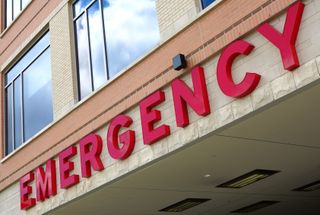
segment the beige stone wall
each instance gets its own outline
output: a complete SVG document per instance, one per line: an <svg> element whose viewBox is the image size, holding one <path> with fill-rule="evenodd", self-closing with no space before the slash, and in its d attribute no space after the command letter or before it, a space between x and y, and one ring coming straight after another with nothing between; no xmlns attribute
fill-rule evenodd
<svg viewBox="0 0 320 215"><path fill-rule="evenodd" d="M75 67L73 58L74 54L73 39L73 31L72 16L71 11L70 4L65 4L58 13L54 16L50 22L50 26L51 44L51 54L53 97L53 104L54 118L55 120L62 116L67 112L73 108L77 100L76 80Z"/></svg>
<svg viewBox="0 0 320 215"><path fill-rule="evenodd" d="M161 39L163 40L167 38L172 35L194 19L197 15L200 10L200 0L179 0L181 1L173 0L157 0L156 3L157 13Z"/></svg>
<svg viewBox="0 0 320 215"><path fill-rule="evenodd" d="M0 193L0 214L3 215L12 215L23 214L23 213L20 209L20 202L19 189L19 185L20 184L16 183L11 186L10 186Z"/></svg>

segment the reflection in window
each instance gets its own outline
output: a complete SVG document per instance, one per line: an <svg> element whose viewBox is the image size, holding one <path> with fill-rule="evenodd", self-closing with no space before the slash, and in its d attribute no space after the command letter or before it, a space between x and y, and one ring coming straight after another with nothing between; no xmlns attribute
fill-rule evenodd
<svg viewBox="0 0 320 215"><path fill-rule="evenodd" d="M52 98L51 81L51 62L50 58L49 33L46 33L14 66L6 73L5 77L6 127L6 154L9 154L20 146L24 142L28 140L53 120Z"/></svg>
<svg viewBox="0 0 320 215"><path fill-rule="evenodd" d="M77 57L79 89L80 99L84 98L93 91L98 88L109 79L113 78L118 72L122 70L153 47L160 40L156 14L155 0L141 0L137 1L119 0L75 0L73 6L74 24L76 37Z"/></svg>
<svg viewBox="0 0 320 215"><path fill-rule="evenodd" d="M204 9L216 0L201 0L202 8Z"/></svg>
<svg viewBox="0 0 320 215"><path fill-rule="evenodd" d="M5 0L5 10L6 16L5 23L5 27L9 26L11 23L19 14L26 6L31 0Z"/></svg>

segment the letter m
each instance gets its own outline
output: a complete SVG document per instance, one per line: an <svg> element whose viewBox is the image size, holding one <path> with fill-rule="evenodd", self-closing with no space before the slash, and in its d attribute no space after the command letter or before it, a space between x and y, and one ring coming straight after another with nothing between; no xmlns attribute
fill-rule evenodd
<svg viewBox="0 0 320 215"><path fill-rule="evenodd" d="M56 169L55 160L48 160L46 164L46 172L41 166L36 169L36 195L37 201L43 201L51 196L52 196L56 195L57 191L56 180Z"/></svg>

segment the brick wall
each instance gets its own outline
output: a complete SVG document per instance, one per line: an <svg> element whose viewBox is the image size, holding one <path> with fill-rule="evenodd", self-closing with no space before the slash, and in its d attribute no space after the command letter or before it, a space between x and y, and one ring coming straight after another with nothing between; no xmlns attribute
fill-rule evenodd
<svg viewBox="0 0 320 215"><path fill-rule="evenodd" d="M70 11L71 13L70 4L65 4L61 10L54 16L50 22L50 33L51 39L50 43L51 51L52 79L53 99L53 103L54 119L56 120L67 113L68 111L72 109L77 101L76 78L75 61L73 55L74 51L73 34L73 25L71 16Z"/></svg>
<svg viewBox="0 0 320 215"><path fill-rule="evenodd" d="M162 41L172 35L183 27L194 19L197 15L200 10L200 4L199 0L179 0L181 1L173 0L157 0L156 3L157 12L160 32L161 37Z"/></svg>

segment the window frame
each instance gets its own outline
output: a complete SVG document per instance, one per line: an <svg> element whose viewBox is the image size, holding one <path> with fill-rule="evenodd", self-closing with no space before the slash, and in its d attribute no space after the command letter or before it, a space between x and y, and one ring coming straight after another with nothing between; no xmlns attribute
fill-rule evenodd
<svg viewBox="0 0 320 215"><path fill-rule="evenodd" d="M19 10L15 18L14 15L14 6L13 2L16 0L1 0L2 2L3 10L2 8L3 13L2 17L3 21L2 20L3 30L4 30L11 26L11 25L20 15L24 9L28 7L28 6L32 1L33 0L28 0L28 2L24 7L23 4L23 0L19 0ZM7 1L11 1L12 2L11 17L10 23L8 23L7 14Z"/></svg>
<svg viewBox="0 0 320 215"><path fill-rule="evenodd" d="M213 0L213 2L212 2L208 5L205 7L204 6L204 1L206 0L199 0L200 2L201 10L205 10L207 8L211 5L218 1L219 0Z"/></svg>
<svg viewBox="0 0 320 215"><path fill-rule="evenodd" d="M88 40L88 49L86 50L88 53L89 71L90 73L91 93L95 91L96 90L94 86L94 81L92 65L92 57L91 50L90 33L89 26L88 9L94 4L98 1L99 3L99 7L100 15L102 20L103 40L104 45L103 49L105 62L104 60L104 66L106 81L110 80L109 70L108 66L107 47L106 35L104 19L104 13L102 8L103 6L102 0L91 0L90 3L85 6L82 11L77 14L77 16L74 16L74 4L81 0L73 0L72 3L71 10L72 8L72 16L73 28L75 43L75 58L77 73L77 86L78 99L79 101L84 99L89 95L82 96L81 93L80 73L79 68L78 49L78 36L76 30L76 22L84 13L86 24L86 28L87 26L86 32Z"/></svg>
<svg viewBox="0 0 320 215"><path fill-rule="evenodd" d="M89 98L94 93L105 86L125 71L152 50L159 45L160 39L159 25L156 12L156 4L154 0L146 0L148 7L141 8L148 13L141 13L141 17L149 17L145 15L149 13L151 22L146 22L150 25L145 25L140 24L144 32L151 31L154 39L148 39L145 45L146 38L144 41L135 38L137 43L129 43L134 45L128 45L127 43L131 38L125 40L119 36L119 40L113 33L118 31L123 32L122 28L129 36L131 32L138 36L138 31L126 31L126 23L131 23L136 18L141 21L138 10L133 7L127 7L131 19L125 18L119 25L123 27L113 29L112 23L116 16L106 16L117 9L120 10L119 6L129 5L124 1L119 4L102 0L72 0L71 9L73 20L73 24L74 44L77 80L77 89L78 101ZM95 15L99 15L101 20L96 20L97 25L103 25L97 30L102 37L99 41L101 42L100 49L96 48L96 44L97 39L91 41L92 38L99 38L95 35L91 36L91 15L90 17L91 8ZM117 60L117 46L120 46L120 50L127 55ZM104 62L99 65L95 59L100 58L96 53L99 53ZM138 44L145 48L138 49ZM79 52L80 47L82 51ZM100 70L95 68L101 68Z"/></svg>
<svg viewBox="0 0 320 215"><path fill-rule="evenodd" d="M24 97L23 99L24 91L23 74L35 62L51 47L50 40L47 45L43 46L40 51L36 53L36 54L19 72L8 81L6 77L11 70L17 65L38 42L48 34L50 34L49 29L45 29L47 30L41 31L40 35L36 36L33 42L24 49L21 53L21 55L18 55L16 60L11 63L9 67L5 71L3 77L3 101L4 101L3 105L3 109L4 117L3 116L4 124L4 128L3 132L4 136L3 158L8 157L14 153L22 147L31 139L39 133L42 129L37 132L31 137L27 139L25 138L24 129ZM14 97L15 89L14 87L15 81L20 78L20 102L21 108L20 106L21 128L20 134L21 136L21 144L15 148L16 143L15 142L15 118L14 113L15 109L14 105L15 95ZM7 89L12 86L11 110L12 120L11 126L12 132L12 144L11 142L12 151L8 152L8 139L7 135L8 125L7 121L8 115L7 106L8 108L7 99L7 94L6 96Z"/></svg>

